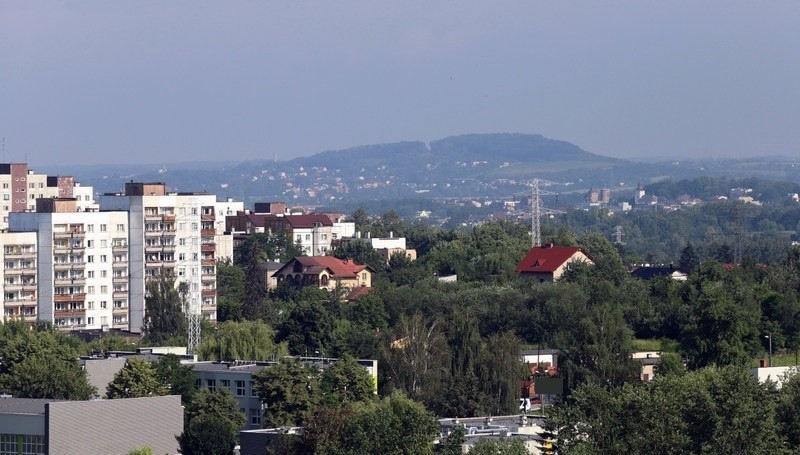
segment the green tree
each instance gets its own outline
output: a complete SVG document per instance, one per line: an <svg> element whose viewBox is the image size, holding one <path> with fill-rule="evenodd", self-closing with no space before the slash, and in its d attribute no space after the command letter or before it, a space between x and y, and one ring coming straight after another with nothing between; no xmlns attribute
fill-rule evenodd
<svg viewBox="0 0 800 455"><path fill-rule="evenodd" d="M175 395L181 395L181 400L185 407L189 403L196 392L195 383L196 378L191 365L181 365L179 357L173 354L167 354L154 364L155 368L156 376L165 391L164 394Z"/></svg>
<svg viewBox="0 0 800 455"><path fill-rule="evenodd" d="M409 454L433 454L433 441L439 433L439 424L432 414L428 412L422 404L413 401L401 394L395 393L380 400L353 404L353 416L348 419L340 435L338 443L340 453Z"/></svg>
<svg viewBox="0 0 800 455"><path fill-rule="evenodd" d="M39 324L33 328L21 321L12 321L0 325L0 390L16 397L25 398L40 398L82 400L92 398L97 391L89 384L85 371L80 367L78 359L80 352L86 349L76 338L57 332L48 324Z"/></svg>
<svg viewBox="0 0 800 455"><path fill-rule="evenodd" d="M227 455L232 453L237 441L237 433L239 428L228 419L219 419L211 415L201 415L189 421L185 430L179 437L180 453L186 455Z"/></svg>
<svg viewBox="0 0 800 455"><path fill-rule="evenodd" d="M147 340L152 343L162 344L171 338L185 334L185 316L182 311L185 301L176 287L174 278L170 273L162 272L161 274L148 280L146 284L145 311L146 318L145 331Z"/></svg>
<svg viewBox="0 0 800 455"><path fill-rule="evenodd" d="M682 250L679 262L679 269L686 273L691 273L694 269L698 267L700 263L700 259L693 246L691 242L688 242L685 248Z"/></svg>
<svg viewBox="0 0 800 455"><path fill-rule="evenodd" d="M234 360L265 360L286 355L286 346L282 344L275 344L275 333L269 325L260 321L246 321L240 322L226 321L214 327L213 336L205 336L198 347L198 355L200 359L205 360L227 361Z"/></svg>
<svg viewBox="0 0 800 455"><path fill-rule="evenodd" d="M197 392L191 402L186 408L185 415L186 423L184 432L178 438L182 454L193 455L231 454L238 439L238 432L246 420L244 414L240 412L237 400L225 388L212 392L204 389Z"/></svg>
<svg viewBox="0 0 800 455"><path fill-rule="evenodd" d="M525 455L529 453L522 439L518 438L506 438L504 439L480 439L471 447L467 453L471 455Z"/></svg>
<svg viewBox="0 0 800 455"><path fill-rule="evenodd" d="M316 351L322 353L329 347L331 334L333 326L333 320L324 305L320 303L303 301L293 308L288 316L278 328L277 342L286 342L290 353L294 355L307 355Z"/></svg>
<svg viewBox="0 0 800 455"><path fill-rule="evenodd" d="M758 351L758 313L750 310L733 298L730 287L721 281L705 281L700 284L700 294L694 303L691 325L685 328L684 348L689 356L689 366L695 368L710 365L744 365L749 362L752 354Z"/></svg>
<svg viewBox="0 0 800 455"><path fill-rule="evenodd" d="M331 365L322 372L319 384L323 402L329 406L344 405L353 402L371 400L374 396L373 378L353 358L346 358L338 361Z"/></svg>
<svg viewBox="0 0 800 455"><path fill-rule="evenodd" d="M80 368L77 362L65 362L51 356L43 355L29 357L15 365L11 374L4 378L4 389L9 393L18 398L41 398L75 400L87 400L93 397L96 391L88 382L85 371Z"/></svg>
<svg viewBox="0 0 800 455"><path fill-rule="evenodd" d="M132 398L164 395L165 390L157 375L157 371L148 361L136 357L132 357L127 360L123 368L115 374L114 378L109 384L107 388L107 398L111 399L122 398Z"/></svg>
<svg viewBox="0 0 800 455"><path fill-rule="evenodd" d="M319 402L318 380L319 372L315 367L304 365L297 359L283 359L276 365L265 368L253 376L255 389L265 407L264 423L265 427L300 426L305 423Z"/></svg>

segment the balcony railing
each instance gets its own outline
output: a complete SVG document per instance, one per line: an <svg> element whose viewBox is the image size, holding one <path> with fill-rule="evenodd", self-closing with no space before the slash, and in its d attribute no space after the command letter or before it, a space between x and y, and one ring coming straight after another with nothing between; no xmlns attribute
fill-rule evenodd
<svg viewBox="0 0 800 455"><path fill-rule="evenodd" d="M84 309L68 309L64 310L54 310L54 318L75 317L81 317L85 316L86 310Z"/></svg>
<svg viewBox="0 0 800 455"><path fill-rule="evenodd" d="M86 293L77 293L73 294L58 294L54 295L54 302L66 302L81 301L85 301L86 297Z"/></svg>

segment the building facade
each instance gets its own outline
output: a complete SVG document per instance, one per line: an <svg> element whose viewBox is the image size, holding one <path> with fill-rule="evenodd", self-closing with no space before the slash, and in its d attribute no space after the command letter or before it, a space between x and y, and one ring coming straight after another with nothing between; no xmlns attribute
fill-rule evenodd
<svg viewBox="0 0 800 455"><path fill-rule="evenodd" d="M12 213L8 220L11 233L27 239L31 232L36 237L35 264L23 257L34 249L28 244L7 248L13 254L19 251L22 255L17 263L23 266L34 266L36 271L36 295L23 287L5 290L6 305L17 298L35 297L37 304L36 319L50 322L59 328L70 330L113 328L128 329L131 318L129 311L128 219L127 213L119 211L104 212L90 211L78 212L75 198L37 199L37 212ZM16 272L14 258L4 264L4 274ZM31 281L26 274L20 273L20 286L29 285ZM10 275L4 281L4 285L17 284Z"/></svg>
<svg viewBox="0 0 800 455"><path fill-rule="evenodd" d="M130 330L137 333L143 330L145 310L146 281L164 275L174 277L176 286L183 283L187 286L190 305L199 305L204 318L216 320L216 263L217 205L216 196L208 193L168 193L165 183L126 183L124 193L106 194L99 197L100 210L116 210L128 212L129 236L130 272L131 278L130 295L131 319Z"/></svg>

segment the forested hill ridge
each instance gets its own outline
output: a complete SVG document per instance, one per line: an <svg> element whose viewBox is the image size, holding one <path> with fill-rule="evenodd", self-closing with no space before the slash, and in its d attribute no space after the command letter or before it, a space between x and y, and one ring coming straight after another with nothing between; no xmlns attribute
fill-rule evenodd
<svg viewBox="0 0 800 455"><path fill-rule="evenodd" d="M120 191L126 181L166 181L175 192L205 190L221 197L232 197L251 205L254 201L283 200L299 205L336 205L345 202L409 199L444 199L474 196L494 198L510 197L528 192L530 181L536 177L561 183L560 193L584 194L590 187L632 191L637 183L647 184L666 179L678 180L702 176L753 177L800 182L800 165L787 159L775 159L732 161L672 161L665 158L662 162L645 163L612 158L590 153L569 142L547 138L539 134L472 134L449 137L428 143L412 141L362 146L325 152L281 162L268 155L262 160L236 162L235 151L220 151L220 162L197 163L70 166L46 166L37 170L60 175L73 175L85 185L93 185L98 192Z"/></svg>

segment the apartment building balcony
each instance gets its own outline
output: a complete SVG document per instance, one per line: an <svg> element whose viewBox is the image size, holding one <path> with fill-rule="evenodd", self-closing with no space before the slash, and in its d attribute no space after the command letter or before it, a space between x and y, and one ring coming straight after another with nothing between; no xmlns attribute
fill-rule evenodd
<svg viewBox="0 0 800 455"><path fill-rule="evenodd" d="M214 304L203 304L201 308L201 312L206 313L212 313L216 311L218 307Z"/></svg>
<svg viewBox="0 0 800 455"><path fill-rule="evenodd" d="M212 252L212 253L216 251L216 244L214 243L205 243L201 244L201 252Z"/></svg>
<svg viewBox="0 0 800 455"><path fill-rule="evenodd" d="M127 330L128 328L128 323L126 322L120 322L118 323L114 323L112 324L112 328L117 329Z"/></svg>
<svg viewBox="0 0 800 455"><path fill-rule="evenodd" d="M54 310L54 318L59 318L80 317L85 317L86 311L85 309L68 309L64 310Z"/></svg>
<svg viewBox="0 0 800 455"><path fill-rule="evenodd" d="M216 264L216 263L215 259L211 258L212 259L202 259L201 262L201 266L215 266Z"/></svg>
<svg viewBox="0 0 800 455"><path fill-rule="evenodd" d="M36 259L36 251L25 251L15 250L12 252L5 252L4 257L5 260L26 259Z"/></svg>
<svg viewBox="0 0 800 455"><path fill-rule="evenodd" d="M216 281L216 275L214 274L204 274L202 275L201 276L201 281L205 283L208 282L212 282Z"/></svg>
<svg viewBox="0 0 800 455"><path fill-rule="evenodd" d="M74 229L64 232L53 232L53 239L62 239L81 238L85 238L85 231L81 229Z"/></svg>
<svg viewBox="0 0 800 455"><path fill-rule="evenodd" d="M81 302L85 301L86 297L86 293L78 293L74 294L58 294L54 295L54 302Z"/></svg>
<svg viewBox="0 0 800 455"><path fill-rule="evenodd" d="M202 297L215 297L216 295L216 289L202 289L201 292Z"/></svg>
<svg viewBox="0 0 800 455"><path fill-rule="evenodd" d="M8 283L4 283L3 288L5 292L11 292L24 290L25 288L29 289L36 289L36 282L30 281L32 282L22 282Z"/></svg>
<svg viewBox="0 0 800 455"><path fill-rule="evenodd" d="M84 285L85 285L86 281L86 277L65 277L61 278L55 278L54 282L56 286Z"/></svg>
<svg viewBox="0 0 800 455"><path fill-rule="evenodd" d="M85 262L59 262L54 264L54 270L79 270L85 269Z"/></svg>
<svg viewBox="0 0 800 455"><path fill-rule="evenodd" d="M211 213L212 214L201 214L201 221L215 221L215 214Z"/></svg>
<svg viewBox="0 0 800 455"><path fill-rule="evenodd" d="M82 253L86 250L84 246L63 245L54 245L53 250L54 254L63 254L78 253Z"/></svg>
<svg viewBox="0 0 800 455"><path fill-rule="evenodd" d="M128 307L123 307L119 308L115 307L112 311L112 314L116 316L125 315L129 314L128 313Z"/></svg>
<svg viewBox="0 0 800 455"><path fill-rule="evenodd" d="M210 229L200 229L200 233L202 237L212 237L216 235L216 230L212 228Z"/></svg>
<svg viewBox="0 0 800 455"><path fill-rule="evenodd" d="M173 214L163 214L162 217L163 222L170 223L174 223L176 220L176 216Z"/></svg>
<svg viewBox="0 0 800 455"><path fill-rule="evenodd" d="M112 279L112 283L117 284L123 284L128 283L129 279L127 275L123 276L113 276Z"/></svg>
<svg viewBox="0 0 800 455"><path fill-rule="evenodd" d="M112 244L112 251L115 252L119 252L126 251L128 247L128 245L126 244Z"/></svg>
<svg viewBox="0 0 800 455"><path fill-rule="evenodd" d="M114 298L127 298L128 294L128 290L114 290L112 294Z"/></svg>
<svg viewBox="0 0 800 455"><path fill-rule="evenodd" d="M27 323L33 323L37 322L37 315L35 314L31 315L24 315L23 320Z"/></svg>

